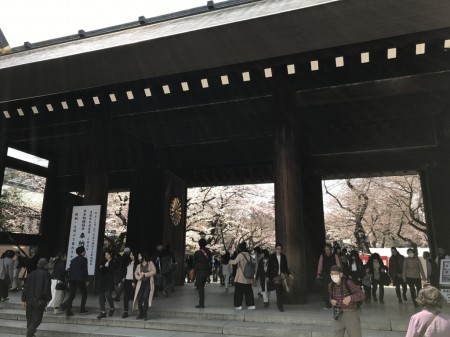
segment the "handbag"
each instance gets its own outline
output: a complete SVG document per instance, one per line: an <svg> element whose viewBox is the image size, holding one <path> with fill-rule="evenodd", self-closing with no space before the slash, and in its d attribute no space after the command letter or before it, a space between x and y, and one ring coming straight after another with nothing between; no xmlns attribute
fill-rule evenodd
<svg viewBox="0 0 450 337"><path fill-rule="evenodd" d="M276 285L282 285L284 284L285 276L283 273L280 275L278 275L273 278L273 283Z"/></svg>
<svg viewBox="0 0 450 337"><path fill-rule="evenodd" d="M64 281L60 281L56 284L55 289L58 290L64 291L68 289L68 287L67 283L63 282Z"/></svg>
<svg viewBox="0 0 450 337"><path fill-rule="evenodd" d="M385 272L380 272L380 280L379 280L381 284L385 286L389 286L391 283L391 279L387 273Z"/></svg>

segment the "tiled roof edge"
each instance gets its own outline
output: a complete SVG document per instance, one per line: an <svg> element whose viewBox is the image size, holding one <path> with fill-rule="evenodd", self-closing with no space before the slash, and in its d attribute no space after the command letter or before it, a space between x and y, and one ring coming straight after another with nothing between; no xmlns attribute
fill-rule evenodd
<svg viewBox="0 0 450 337"><path fill-rule="evenodd" d="M262 1L263 0L230 0L215 4L214 7L210 7L209 3L203 6L162 15L150 18L139 17L137 21L130 22L109 27L94 30L85 32L81 30L82 34L76 34L33 43L25 42L23 46L14 47L9 54L13 53L17 53L28 50L46 47L69 42L76 41L86 38L98 36L121 31L164 22L182 18L207 13L213 11L219 10L241 5Z"/></svg>

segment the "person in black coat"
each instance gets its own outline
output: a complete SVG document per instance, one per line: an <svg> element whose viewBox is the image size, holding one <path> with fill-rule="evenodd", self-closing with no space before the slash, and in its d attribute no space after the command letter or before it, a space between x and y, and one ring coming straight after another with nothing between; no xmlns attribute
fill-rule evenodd
<svg viewBox="0 0 450 337"><path fill-rule="evenodd" d="M365 273L365 269L362 261L357 251L355 250L351 250L349 260L345 269L349 270L347 274L343 274L349 277L347 278L350 279L357 285L361 286L362 284L362 278L364 277Z"/></svg>
<svg viewBox="0 0 450 337"><path fill-rule="evenodd" d="M129 247L125 247L123 254L124 255L119 255L116 259L116 270L114 274L114 284L117 285L115 292L116 292L115 299L115 301L120 301L120 299L121 295L124 290L124 282L127 266L129 262L130 258L131 249Z"/></svg>
<svg viewBox="0 0 450 337"><path fill-rule="evenodd" d="M370 274L372 278L372 297L373 301L377 302L377 289L379 285L380 290L379 297L380 303L384 304L384 285L380 278L382 278L381 274L387 271L387 267L384 264L379 254L375 253L370 256L368 261L365 267L368 268Z"/></svg>
<svg viewBox="0 0 450 337"><path fill-rule="evenodd" d="M208 242L203 238L199 240L199 247L201 248L194 253L194 266L196 273L196 283L198 288L199 298L199 303L195 308L204 308L205 294L204 289L208 276L209 278L211 267L212 255L210 251L206 246Z"/></svg>
<svg viewBox="0 0 450 337"><path fill-rule="evenodd" d="M260 282L261 293L263 297L264 304L265 308L269 306L269 296L267 280L268 275L267 273L269 261L269 252L267 249L263 249L261 255L262 253L262 258L259 260L258 265L256 276L255 275L256 280Z"/></svg>
<svg viewBox="0 0 450 337"><path fill-rule="evenodd" d="M277 297L277 306L280 312L284 311L283 295L284 291L284 282L275 282L275 278L281 279L285 279L286 276L288 276L292 279L293 277L290 272L288 268L287 258L282 252L283 247L281 243L277 243L275 247L275 254L270 255L269 259L267 272L268 280L268 290L271 291L275 290Z"/></svg>
<svg viewBox="0 0 450 337"><path fill-rule="evenodd" d="M28 277L25 289L22 295L22 300L26 306L27 330L27 337L33 337L42 320L44 312L48 302L52 299L51 290L51 279L48 271L44 269L47 263L47 259L41 258L37 264L37 269L32 272Z"/></svg>
<svg viewBox="0 0 450 337"><path fill-rule="evenodd" d="M41 257L38 253L37 249L36 247L32 247L30 250L30 254L31 256L27 261L26 269L27 271L27 275L30 275L37 267L37 263Z"/></svg>
<svg viewBox="0 0 450 337"><path fill-rule="evenodd" d="M74 299L76 295L77 288L79 288L82 294L80 309L80 314L87 314L88 312L85 307L86 302L87 298L87 287L89 283L88 278L88 265L85 248L81 246L76 249L77 257L73 258L70 264L68 282L69 280L69 290L70 294L68 299L59 306L62 311L66 310L66 317L69 317L73 315L72 308L72 304Z"/></svg>
<svg viewBox="0 0 450 337"><path fill-rule="evenodd" d="M110 250L106 249L103 254L104 260L99 266L99 300L101 312L96 318L99 319L106 318L105 304L107 299L110 308L109 313L109 317L113 316L115 310L114 303L112 295L114 288L114 278L116 270L116 263Z"/></svg>
<svg viewBox="0 0 450 337"><path fill-rule="evenodd" d="M402 303L407 300L407 285L405 281L404 283L403 276L403 270L404 256L399 253L396 247L391 247L391 256L389 259L389 274L391 278L396 289L396 293L399 303ZM403 289L400 292L400 286Z"/></svg>

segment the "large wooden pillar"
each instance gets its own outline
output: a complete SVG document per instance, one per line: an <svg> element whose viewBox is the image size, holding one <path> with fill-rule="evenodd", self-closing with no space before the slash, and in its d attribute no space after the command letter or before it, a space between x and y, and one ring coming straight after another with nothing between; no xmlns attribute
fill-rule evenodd
<svg viewBox="0 0 450 337"><path fill-rule="evenodd" d="M276 239L284 245L291 271L296 278L293 289L293 303L306 303L308 292L312 291L316 274L317 262L325 241L325 231L321 177L312 171L307 119L303 112L298 108L295 92L283 83L279 83L274 95L276 128L275 137L275 193Z"/></svg>
<svg viewBox="0 0 450 337"><path fill-rule="evenodd" d="M185 181L168 170L162 169L151 168L154 164L148 162L147 170L141 169L137 175L137 179L131 189L130 195L129 218L127 230L127 245L134 249L145 251L152 253L158 244L166 245L170 245L173 252L178 263L175 273L175 285L184 284L184 263L185 241L186 219L186 205L187 191Z"/></svg>
<svg viewBox="0 0 450 337"><path fill-rule="evenodd" d="M302 166L302 179L303 207L304 231L306 239L306 256L308 256L306 262L308 293L313 291L317 270L317 265L319 257L322 252L325 241L325 229L323 203L322 184L321 176L314 174L309 165L309 154L305 153L303 163L306 162L306 165Z"/></svg>
<svg viewBox="0 0 450 337"><path fill-rule="evenodd" d="M4 173L6 166L7 148L8 150L7 137L7 125L6 121L2 121L0 125L0 198L1 196L1 192L3 184L4 177Z"/></svg>
<svg viewBox="0 0 450 337"><path fill-rule="evenodd" d="M423 171L420 176L423 196L426 214L426 219L428 230L428 237L430 249L436 257L437 247L444 247L450 252L449 237L450 239L450 211L449 202L450 180L450 163L444 161L437 163L435 167L430 167Z"/></svg>
<svg viewBox="0 0 450 337"><path fill-rule="evenodd" d="M306 250L305 223L303 215L302 175L301 154L301 138L299 132L299 124L296 115L297 107L294 93L281 86L276 89L274 97L275 121L275 145L274 149L275 175L275 219L276 241L283 244L291 272L296 279L293 284L289 298L292 303L305 303L307 299L307 273Z"/></svg>
<svg viewBox="0 0 450 337"><path fill-rule="evenodd" d="M160 194L163 184L161 171L156 168L155 160L152 155L152 149L148 149L143 146L139 150L139 145L136 145L135 151L139 153L136 173L130 189L130 195L129 212L127 230L126 243L131 249L135 249L152 254L157 244L162 244L163 236L163 230L162 213L163 201Z"/></svg>
<svg viewBox="0 0 450 337"><path fill-rule="evenodd" d="M114 160L110 157L114 149L110 149L111 131L110 121L106 113L97 113L94 118L91 126L89 144L90 145L86 164L84 194L83 205L100 205L101 207L97 251L97 263L98 264L102 254L104 239L107 205L109 182L109 160Z"/></svg>
<svg viewBox="0 0 450 337"><path fill-rule="evenodd" d="M448 241L450 237L450 209L449 204L450 180L450 112L444 111L440 114L435 116L435 129L438 142L438 148L436 160L420 173L421 183L426 216L428 240L431 252L435 256L439 247L443 247L450 251L450 245Z"/></svg>

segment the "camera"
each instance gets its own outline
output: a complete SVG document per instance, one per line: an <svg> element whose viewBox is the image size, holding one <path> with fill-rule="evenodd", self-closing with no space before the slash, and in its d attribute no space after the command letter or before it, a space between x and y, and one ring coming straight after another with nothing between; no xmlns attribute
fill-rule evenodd
<svg viewBox="0 0 450 337"><path fill-rule="evenodd" d="M334 320L338 320L341 316L343 312L343 309L339 307L333 307L333 316Z"/></svg>

